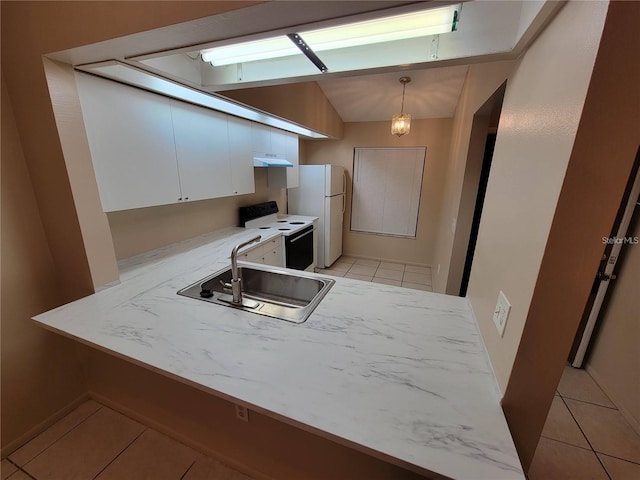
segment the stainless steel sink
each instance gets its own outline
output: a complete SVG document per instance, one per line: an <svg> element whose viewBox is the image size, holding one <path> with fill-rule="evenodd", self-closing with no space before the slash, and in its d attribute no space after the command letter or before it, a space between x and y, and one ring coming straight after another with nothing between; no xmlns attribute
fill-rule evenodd
<svg viewBox="0 0 640 480"><path fill-rule="evenodd" d="M230 266L177 292L180 295L217 304L296 323L303 323L310 315L336 281L320 277L309 273L289 270L266 266L251 266L241 265L239 269L242 285L243 305L233 305L231 291L222 285L230 283L232 275Z"/></svg>

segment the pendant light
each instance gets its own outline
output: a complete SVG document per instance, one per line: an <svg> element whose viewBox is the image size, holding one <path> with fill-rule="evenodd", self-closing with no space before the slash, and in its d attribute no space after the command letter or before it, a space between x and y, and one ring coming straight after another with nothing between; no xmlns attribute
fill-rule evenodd
<svg viewBox="0 0 640 480"><path fill-rule="evenodd" d="M406 85L408 83L411 81L411 77L401 77L399 80L403 85L402 101L401 108L401 113L393 115L392 120L391 129L391 133L400 137L404 135L409 133L410 129L411 119L411 115L407 113L404 113L404 101Z"/></svg>

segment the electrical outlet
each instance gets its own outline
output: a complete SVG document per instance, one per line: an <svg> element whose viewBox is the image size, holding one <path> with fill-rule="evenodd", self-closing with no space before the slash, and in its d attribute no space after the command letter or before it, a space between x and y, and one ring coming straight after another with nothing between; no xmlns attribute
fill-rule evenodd
<svg viewBox="0 0 640 480"><path fill-rule="evenodd" d="M243 406L236 404L235 403L236 417L236 418L245 422L249 422L249 412L247 408Z"/></svg>
<svg viewBox="0 0 640 480"><path fill-rule="evenodd" d="M511 307L511 305L502 291L500 291L498 297L497 303L494 311L493 318L494 323L501 337L503 336L505 328L507 322Z"/></svg>

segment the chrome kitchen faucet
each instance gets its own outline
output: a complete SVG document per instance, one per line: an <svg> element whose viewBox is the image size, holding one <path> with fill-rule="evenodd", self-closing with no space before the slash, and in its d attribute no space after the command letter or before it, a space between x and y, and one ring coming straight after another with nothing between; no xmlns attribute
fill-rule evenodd
<svg viewBox="0 0 640 480"><path fill-rule="evenodd" d="M231 289L232 293L232 305L243 305L241 279L238 272L237 261L237 254L239 249L261 240L261 236L259 235L245 242L239 244L234 247L231 253L231 266L232 274L231 283L226 283L220 282L223 284L224 288Z"/></svg>

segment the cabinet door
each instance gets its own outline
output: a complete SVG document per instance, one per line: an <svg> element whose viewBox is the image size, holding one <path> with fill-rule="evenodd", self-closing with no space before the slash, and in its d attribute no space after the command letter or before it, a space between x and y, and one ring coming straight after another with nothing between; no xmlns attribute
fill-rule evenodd
<svg viewBox="0 0 640 480"><path fill-rule="evenodd" d="M293 167L286 168L287 183L286 188L294 188L299 187L299 140L297 135L287 132L285 138L286 142L285 147L285 151L286 159L293 163Z"/></svg>
<svg viewBox="0 0 640 480"><path fill-rule="evenodd" d="M286 132L273 127L270 128L271 134L271 148L270 153L276 155L280 157L284 157L286 152L286 144L287 132Z"/></svg>
<svg viewBox="0 0 640 480"><path fill-rule="evenodd" d="M282 240L280 236L279 236L266 242L263 247L263 263L268 265L280 267L284 266L284 263L282 249Z"/></svg>
<svg viewBox="0 0 640 480"><path fill-rule="evenodd" d="M229 159L229 151L227 121L227 115L197 106L172 100L171 105L176 152L180 177L180 182L183 200L199 200L227 196L233 194L231 182L231 169Z"/></svg>
<svg viewBox="0 0 640 480"><path fill-rule="evenodd" d="M251 129L252 138L251 141L252 145L252 149L254 154L263 155L267 153L271 153L271 131L270 127L265 125L252 122Z"/></svg>
<svg viewBox="0 0 640 480"><path fill-rule="evenodd" d="M262 248L260 244L257 246L253 247L250 249L244 250L238 254L238 260L242 261L258 263L262 263Z"/></svg>
<svg viewBox="0 0 640 480"><path fill-rule="evenodd" d="M285 142L284 146L285 150L285 158L293 164L294 167L268 168L268 184L269 188L294 188L299 186L299 162L298 139L297 135L286 132L281 135Z"/></svg>
<svg viewBox="0 0 640 480"><path fill-rule="evenodd" d="M246 194L255 192L255 186L253 162L252 135L251 122L232 116L228 116L228 127L230 160L231 176L232 194L237 195Z"/></svg>
<svg viewBox="0 0 640 480"><path fill-rule="evenodd" d="M76 77L86 130L103 208L106 212L173 203L181 198L173 136L170 102L167 98L107 80L77 72Z"/></svg>

